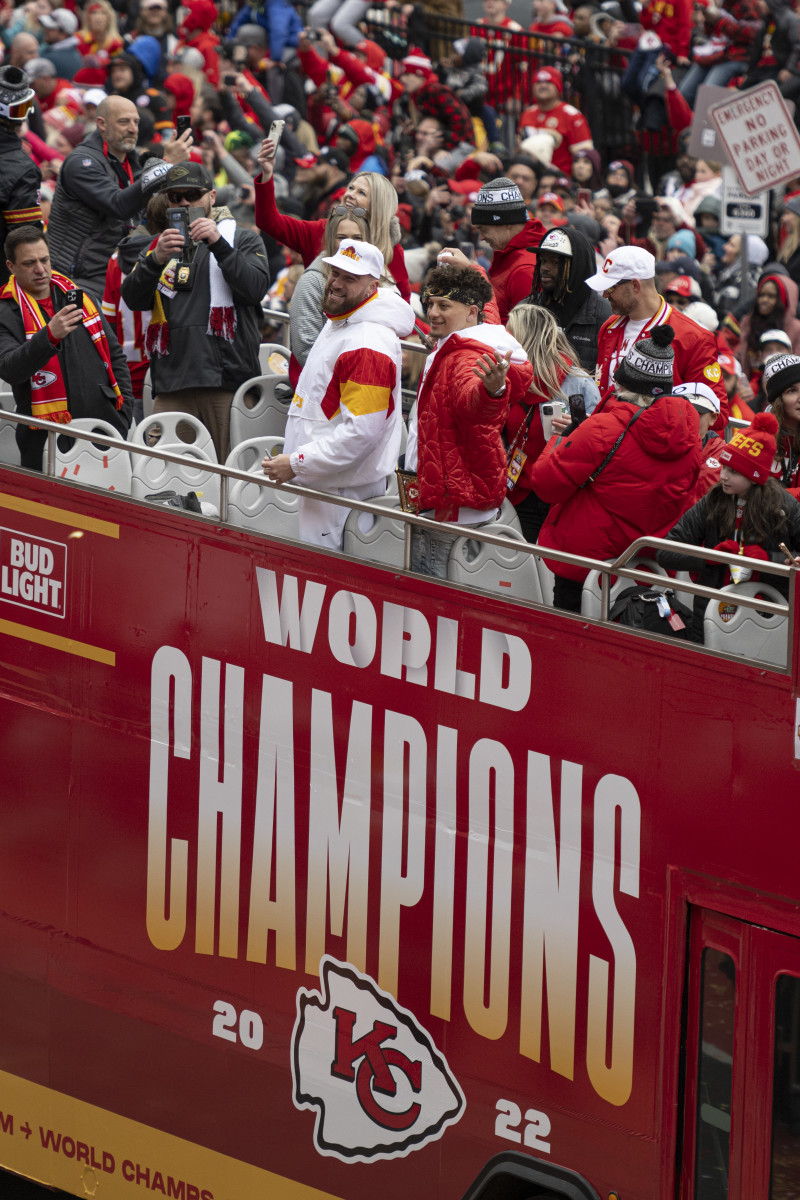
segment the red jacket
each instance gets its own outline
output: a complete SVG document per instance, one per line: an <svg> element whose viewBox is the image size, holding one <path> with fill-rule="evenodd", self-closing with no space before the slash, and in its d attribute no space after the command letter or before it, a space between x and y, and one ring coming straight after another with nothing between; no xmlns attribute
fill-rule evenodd
<svg viewBox="0 0 800 1200"><path fill-rule="evenodd" d="M668 324L673 328L675 336L671 346L674 352L673 383L704 382L711 387L720 400L721 412L713 427L721 431L728 422L729 407L718 359L718 350L715 336L662 300L658 310L652 319L644 328L638 340L649 337L650 331L655 325ZM613 390L613 373L618 363L618 357L629 351L630 345L623 349L628 318L612 316L602 326L599 335L596 380L602 399Z"/></svg>
<svg viewBox="0 0 800 1200"><path fill-rule="evenodd" d="M649 0L640 13L639 19L644 28L656 32L662 42L674 52L677 57L688 58L689 54L692 26L692 7L691 0Z"/></svg>
<svg viewBox="0 0 800 1200"><path fill-rule="evenodd" d="M531 382L532 369L529 363L510 363L505 392L498 398L491 397L473 371L476 360L488 350L484 341L456 335L450 336L437 352L421 385L417 404L418 444L417 469L421 510L433 509L438 520L456 520L458 508L464 506L480 510L500 507L506 491L506 454L501 435L510 401L519 399Z"/></svg>
<svg viewBox="0 0 800 1200"><path fill-rule="evenodd" d="M537 257L529 251L539 245L546 232L544 226L537 218L528 220L522 230L512 238L504 250L494 251L489 276L500 313L500 322L504 325L511 310L530 295Z"/></svg>
<svg viewBox="0 0 800 1200"><path fill-rule="evenodd" d="M588 483L638 409L612 395L573 434L559 440L539 457L532 472L532 485L538 496L552 505L539 537L540 545L603 560L614 558L640 536L666 534L689 505L698 470L699 419L696 413L682 397L664 396L657 398L625 435L616 453L594 482ZM555 562L547 563L557 575L577 581L585 579L587 570Z"/></svg>

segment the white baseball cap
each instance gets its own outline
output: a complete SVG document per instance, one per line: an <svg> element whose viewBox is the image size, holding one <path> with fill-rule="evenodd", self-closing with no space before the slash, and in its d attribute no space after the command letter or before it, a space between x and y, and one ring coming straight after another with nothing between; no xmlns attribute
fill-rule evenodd
<svg viewBox="0 0 800 1200"><path fill-rule="evenodd" d="M785 346L788 350L792 351L792 346L791 341L788 335L784 330L775 328L767 331L760 336L759 343L764 344L772 342L777 342Z"/></svg>
<svg viewBox="0 0 800 1200"><path fill-rule="evenodd" d="M384 257L380 250L368 242L343 239L335 255L322 259L326 264L337 267L341 270L354 275L365 276L369 275L379 279L384 271Z"/></svg>
<svg viewBox="0 0 800 1200"><path fill-rule="evenodd" d="M601 293L621 282L629 280L651 280L655 278L656 261L654 256L641 248L623 245L610 253L597 273L585 281L591 289Z"/></svg>
<svg viewBox="0 0 800 1200"><path fill-rule="evenodd" d="M672 387L672 394L682 396L697 409L712 413L719 414L721 406L720 400L709 386L701 382L691 382L677 385Z"/></svg>

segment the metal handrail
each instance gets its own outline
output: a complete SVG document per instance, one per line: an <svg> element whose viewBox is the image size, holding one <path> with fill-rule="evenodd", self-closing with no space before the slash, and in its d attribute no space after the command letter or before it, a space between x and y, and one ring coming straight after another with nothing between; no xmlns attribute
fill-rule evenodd
<svg viewBox="0 0 800 1200"><path fill-rule="evenodd" d="M391 518L405 525L403 570L410 570L410 530L415 525L477 541L509 548L540 558L599 572L601 579L601 622L608 622L611 575L664 587L666 578L626 564L644 548L662 548L704 561L708 560L728 565L750 564L761 573L790 578L790 600L787 606L745 595L736 597L736 605L781 616L788 616L792 633L796 568L654 537L640 537L615 560L611 562L512 539L471 526L458 526L448 522L441 522L398 509L391 511ZM69 425L54 427L52 422L4 411L1 420L42 429L47 435L48 476L55 478L55 460L56 438L63 436L113 447L160 460L198 468L198 459L131 442L94 431L71 429ZM386 516L386 507L373 502L342 497L289 483L276 483L263 476L204 460L201 468L220 477L220 522L227 524L228 480L238 480L298 495L354 510ZM671 588L729 603L732 594L687 581L669 581ZM115 492L117 498L132 499ZM67 480L70 485L76 486L75 481Z"/></svg>

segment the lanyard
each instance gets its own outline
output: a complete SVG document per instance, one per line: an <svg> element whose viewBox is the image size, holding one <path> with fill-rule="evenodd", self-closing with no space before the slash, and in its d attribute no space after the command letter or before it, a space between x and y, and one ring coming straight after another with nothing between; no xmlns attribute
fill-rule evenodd
<svg viewBox="0 0 800 1200"><path fill-rule="evenodd" d="M134 183L132 167L128 161L127 157L121 161L113 157L109 157L107 144L103 140L103 154L117 174L120 179L120 187L123 188ZM123 173L127 179L127 185L122 177Z"/></svg>

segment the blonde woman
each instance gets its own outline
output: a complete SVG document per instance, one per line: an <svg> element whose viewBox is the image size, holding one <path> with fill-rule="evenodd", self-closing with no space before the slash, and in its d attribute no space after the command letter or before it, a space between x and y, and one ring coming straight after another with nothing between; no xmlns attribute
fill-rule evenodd
<svg viewBox="0 0 800 1200"><path fill-rule="evenodd" d="M78 48L83 56L95 56L102 64L123 49L123 41L119 32L116 13L107 0L93 0L84 10L82 26L77 35L78 41Z"/></svg>
<svg viewBox="0 0 800 1200"><path fill-rule="evenodd" d="M510 497L516 509L524 537L530 542L536 542L549 507L534 493L530 480L533 467L546 442L541 413L541 403L559 401L568 407L570 397L581 397L583 410L588 417L600 400L599 392L591 376L581 368L577 355L551 313L544 307L525 304L513 308L506 323L507 330L523 347L533 368L533 380L527 393L510 407L503 436L513 459L523 462ZM571 424L571 417L553 422L554 432L561 433Z"/></svg>
<svg viewBox="0 0 800 1200"><path fill-rule="evenodd" d="M350 208L356 216L363 216L369 221L370 233L369 241L382 252L387 268L387 280L395 283L403 299L410 301L410 288L400 238L400 227L396 217L398 202L397 193L388 179L376 173L364 172L354 176L348 184L340 205L334 206L333 213L339 216L338 208ZM277 210L273 180L275 147L270 139L264 139L258 154L261 177L255 181L255 216L258 227L280 243L299 252L305 266L309 266L322 249L327 220L305 221L283 215Z"/></svg>

